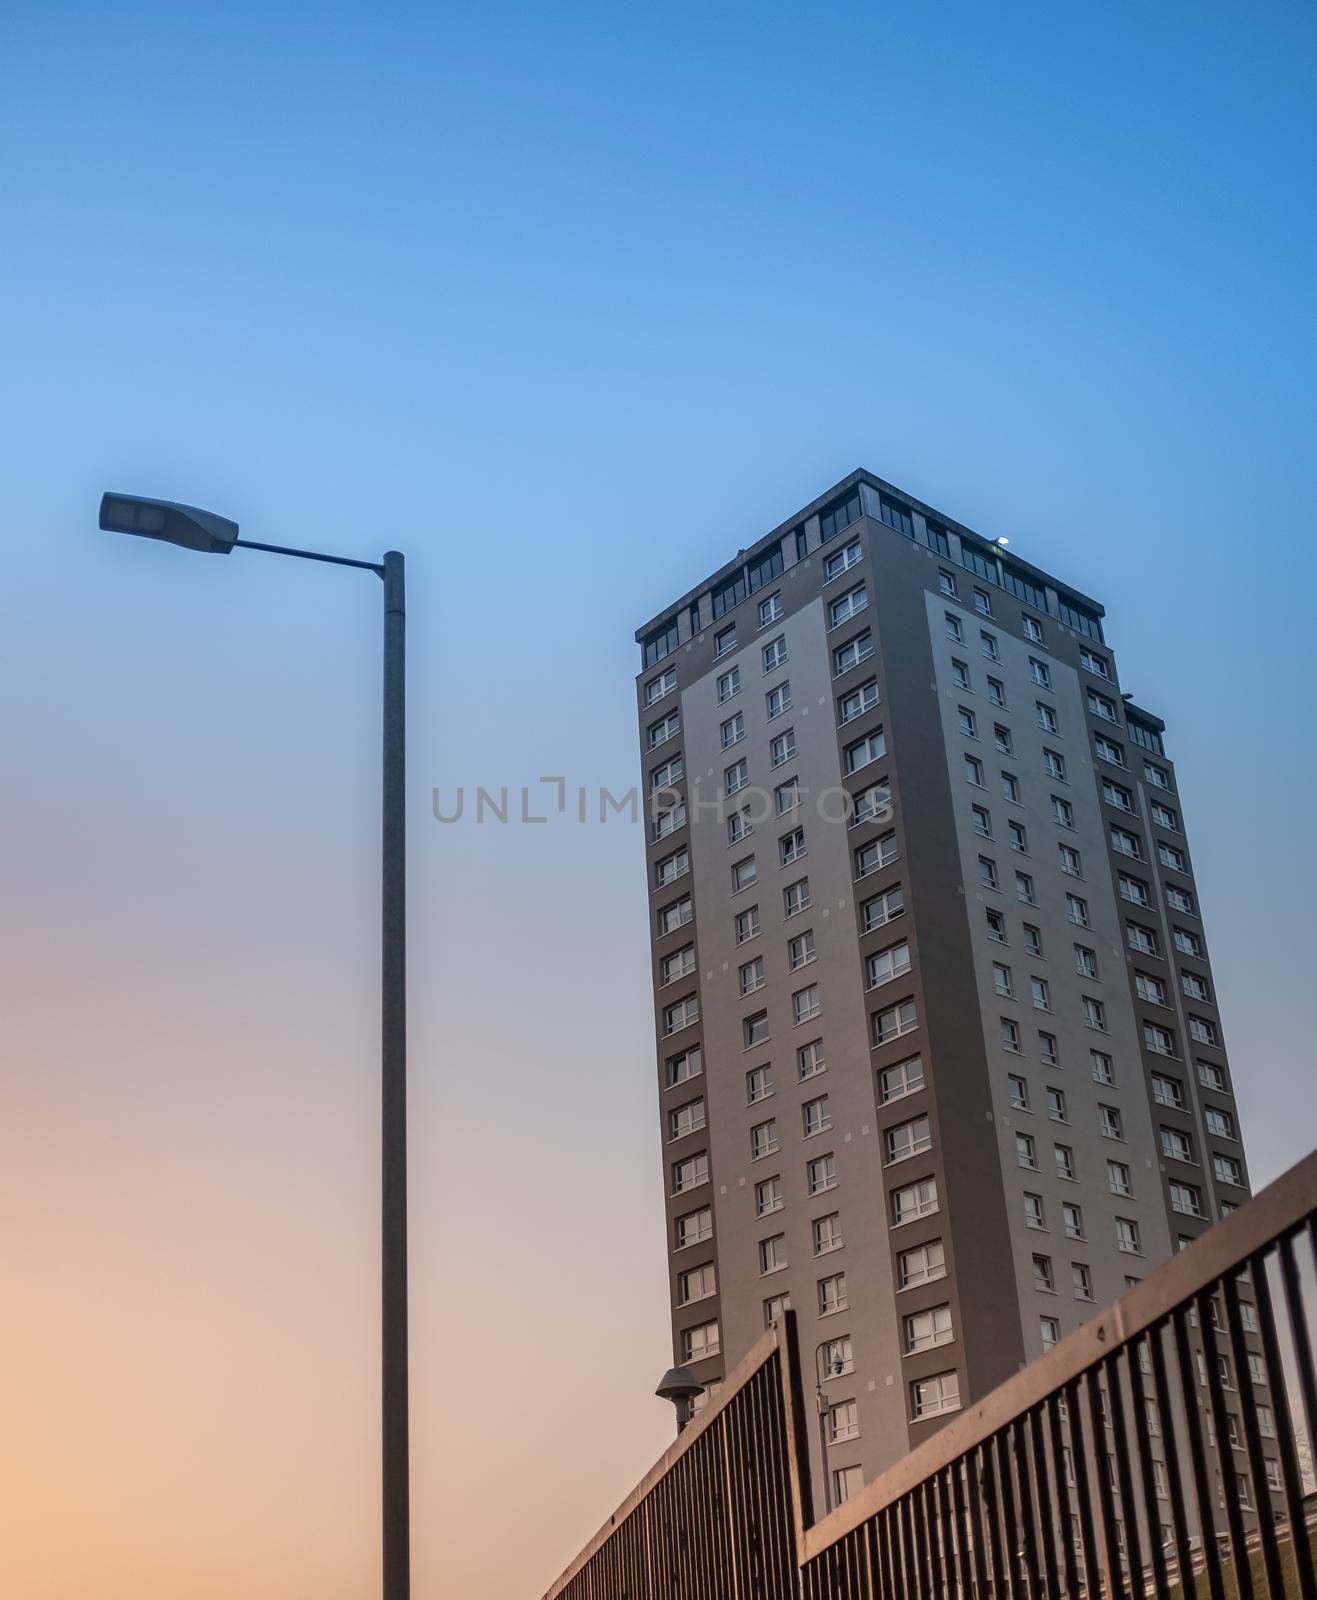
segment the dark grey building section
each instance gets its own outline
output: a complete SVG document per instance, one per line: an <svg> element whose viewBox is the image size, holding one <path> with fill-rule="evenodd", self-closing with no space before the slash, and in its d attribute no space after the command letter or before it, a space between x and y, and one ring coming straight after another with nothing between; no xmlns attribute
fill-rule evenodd
<svg viewBox="0 0 1317 1600"><path fill-rule="evenodd" d="M813 1448L822 1504L835 1503L1064 1334L1247 1195L1247 1175L1175 777L1158 719L1124 698L1096 602L873 475L857 471L639 629L643 666L636 685L645 787L659 1082L675 1355L713 1389L785 1303L795 1308L819 1417Z"/></svg>

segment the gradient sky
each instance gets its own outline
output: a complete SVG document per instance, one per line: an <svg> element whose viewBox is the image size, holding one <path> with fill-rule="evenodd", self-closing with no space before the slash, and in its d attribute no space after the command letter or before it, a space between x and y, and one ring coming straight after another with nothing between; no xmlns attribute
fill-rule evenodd
<svg viewBox="0 0 1317 1600"><path fill-rule="evenodd" d="M414 1561L417 1598L537 1596L670 1438L670 1417L650 1393L669 1356L641 836L625 823L439 826L431 788L534 784L540 773L618 791L636 780L631 631L676 595L861 463L1103 599L1126 686L1170 725L1255 1179L1270 1178L1313 1145L1312 952L1313 194L1317 23L1311 6L379 5L18 3L0 19L0 454L4 500L0 602L0 1591L16 1600L354 1600L376 1592L377 583L371 576L245 554L210 559L94 531L103 487L182 498L237 517L249 537L371 557L396 544L410 563Z"/></svg>

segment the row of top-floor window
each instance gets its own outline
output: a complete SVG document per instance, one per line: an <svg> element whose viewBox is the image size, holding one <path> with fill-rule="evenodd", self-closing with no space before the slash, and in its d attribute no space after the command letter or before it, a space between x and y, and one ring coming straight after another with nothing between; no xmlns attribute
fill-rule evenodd
<svg viewBox="0 0 1317 1600"><path fill-rule="evenodd" d="M1099 617L1085 607L1057 596L1051 605L1047 590L1020 572L991 545L979 546L962 534L958 538L960 562L965 569L1093 639L1104 641ZM743 567L708 592L712 616L715 621L779 576L784 570L783 540ZM821 546L843 533L865 513L859 485L823 508L819 515ZM908 539L920 542L912 509L883 492L870 490L879 520ZM677 649L680 619L674 614L643 640L644 666L653 666ZM944 558L952 559L952 542L947 530L931 519L922 519L926 547ZM803 523L788 537L794 541L795 560L803 560L808 552L808 536ZM703 630L702 603L699 597L688 606L691 637Z"/></svg>

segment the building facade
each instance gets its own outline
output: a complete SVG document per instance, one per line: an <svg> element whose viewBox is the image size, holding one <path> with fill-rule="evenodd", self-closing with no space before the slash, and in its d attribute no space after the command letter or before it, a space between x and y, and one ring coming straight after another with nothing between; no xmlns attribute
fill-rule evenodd
<svg viewBox="0 0 1317 1600"><path fill-rule="evenodd" d="M794 1307L819 1412L814 1452L824 1505L837 1503L1248 1196L1248 1179L1174 767L1163 749L1164 723L1123 696L1098 603L862 470L745 551L639 630L638 706L644 776L660 1100L675 1353L712 1391L783 1305Z"/></svg>

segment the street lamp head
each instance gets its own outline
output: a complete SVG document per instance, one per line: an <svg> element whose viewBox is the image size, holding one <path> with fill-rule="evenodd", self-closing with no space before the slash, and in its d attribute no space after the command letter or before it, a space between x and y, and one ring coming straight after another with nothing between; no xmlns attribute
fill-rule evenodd
<svg viewBox="0 0 1317 1600"><path fill-rule="evenodd" d="M102 530L141 536L161 540L186 548L211 553L229 553L238 539L239 528L236 523L210 512L178 503L138 496L105 493L100 504L99 525Z"/></svg>
<svg viewBox="0 0 1317 1600"><path fill-rule="evenodd" d="M703 1392L704 1386L689 1368L684 1366L671 1368L664 1375L655 1392L658 1397L666 1399L676 1404L693 1399Z"/></svg>

